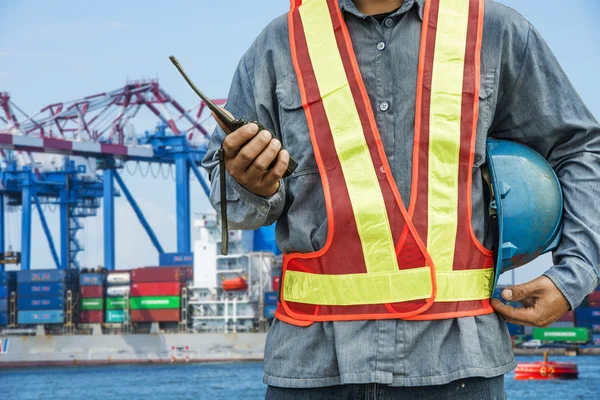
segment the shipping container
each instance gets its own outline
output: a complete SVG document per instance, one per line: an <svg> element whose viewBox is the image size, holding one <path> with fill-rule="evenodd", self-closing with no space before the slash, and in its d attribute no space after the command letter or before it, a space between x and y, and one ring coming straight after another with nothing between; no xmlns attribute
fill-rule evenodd
<svg viewBox="0 0 600 400"><path fill-rule="evenodd" d="M274 318L276 309L276 305L265 305L264 309L265 317L266 318L271 319L269 318Z"/></svg>
<svg viewBox="0 0 600 400"><path fill-rule="evenodd" d="M513 336L524 335L524 327L521 325L517 325L510 323L507 322L506 325L508 329L510 336Z"/></svg>
<svg viewBox="0 0 600 400"><path fill-rule="evenodd" d="M104 283L104 275L102 274L81 274L79 280L80 285L83 286L102 286Z"/></svg>
<svg viewBox="0 0 600 400"><path fill-rule="evenodd" d="M280 276L275 276L272 278L272 282L273 290L275 291L279 291L280 281Z"/></svg>
<svg viewBox="0 0 600 400"><path fill-rule="evenodd" d="M181 267L182 272L183 276L182 281L193 281L193 266L188 266L190 267Z"/></svg>
<svg viewBox="0 0 600 400"><path fill-rule="evenodd" d="M180 297L176 296L163 296L161 297L154 296L150 297L132 297L130 300L130 307L132 310L145 309L174 309L180 307Z"/></svg>
<svg viewBox="0 0 600 400"><path fill-rule="evenodd" d="M594 334L592 337L592 343L596 345L600 345L600 334Z"/></svg>
<svg viewBox="0 0 600 400"><path fill-rule="evenodd" d="M185 280L185 276L182 276L182 267L143 267L131 271L131 283L148 282L178 282Z"/></svg>
<svg viewBox="0 0 600 400"><path fill-rule="evenodd" d="M2 299L0 297L0 313L9 311L8 310L8 301L6 298Z"/></svg>
<svg viewBox="0 0 600 400"><path fill-rule="evenodd" d="M9 296L8 293L8 286L6 285L0 285L0 298L7 298Z"/></svg>
<svg viewBox="0 0 600 400"><path fill-rule="evenodd" d="M600 301L589 301L588 303L588 307L593 308L600 308Z"/></svg>
<svg viewBox="0 0 600 400"><path fill-rule="evenodd" d="M575 312L577 322L581 321L590 320L596 320L600 322L600 308L577 308Z"/></svg>
<svg viewBox="0 0 600 400"><path fill-rule="evenodd" d="M600 321L595 320L593 321L578 321L577 326L580 327L589 329L593 332L600 332Z"/></svg>
<svg viewBox="0 0 600 400"><path fill-rule="evenodd" d="M107 275L106 281L108 285L122 285L129 284L130 282L130 273L128 272L112 272Z"/></svg>
<svg viewBox="0 0 600 400"><path fill-rule="evenodd" d="M0 285L5 286L7 285L10 286L16 283L16 271L0 271Z"/></svg>
<svg viewBox="0 0 600 400"><path fill-rule="evenodd" d="M8 313L4 313L0 312L0 326L4 325L8 325Z"/></svg>
<svg viewBox="0 0 600 400"><path fill-rule="evenodd" d="M566 313L559 318L558 321L565 322L570 322L574 321L575 316L575 312L574 311L570 311Z"/></svg>
<svg viewBox="0 0 600 400"><path fill-rule="evenodd" d="M46 311L19 311L17 319L18 319L18 324L59 324L64 322L64 314L63 310L48 310Z"/></svg>
<svg viewBox="0 0 600 400"><path fill-rule="evenodd" d="M51 282L73 282L77 280L78 274L78 269L67 269L65 270L32 270L16 271L17 283Z"/></svg>
<svg viewBox="0 0 600 400"><path fill-rule="evenodd" d="M113 287L108 287L106 292L107 296L114 297L122 297L130 293L130 286L111 286Z"/></svg>
<svg viewBox="0 0 600 400"><path fill-rule="evenodd" d="M109 310L123 310L125 305L125 301L123 297L107 297L106 300L106 309Z"/></svg>
<svg viewBox="0 0 600 400"><path fill-rule="evenodd" d="M60 296L44 297L17 297L17 310L49 310L64 309L65 303L63 296L59 295Z"/></svg>
<svg viewBox="0 0 600 400"><path fill-rule="evenodd" d="M588 300L588 302L593 302L600 303L600 290L596 290L587 296Z"/></svg>
<svg viewBox="0 0 600 400"><path fill-rule="evenodd" d="M193 253L159 253L159 266L193 266Z"/></svg>
<svg viewBox="0 0 600 400"><path fill-rule="evenodd" d="M101 310L88 310L86 311L81 311L79 315L79 323L85 323L89 324L94 323L103 323L104 321L104 312Z"/></svg>
<svg viewBox="0 0 600 400"><path fill-rule="evenodd" d="M133 297L158 296L181 296L181 282L155 282L147 283L132 283L131 288L130 295Z"/></svg>
<svg viewBox="0 0 600 400"><path fill-rule="evenodd" d="M109 323L120 323L124 321L124 317L125 315L123 310L107 310L106 313L106 322Z"/></svg>
<svg viewBox="0 0 600 400"><path fill-rule="evenodd" d="M180 320L180 309L140 309L138 310L130 310L130 318L132 322L176 322Z"/></svg>
<svg viewBox="0 0 600 400"><path fill-rule="evenodd" d="M278 292L274 292L264 292L264 304L267 305L276 305L278 301Z"/></svg>
<svg viewBox="0 0 600 400"><path fill-rule="evenodd" d="M80 286L80 297L85 298L100 298L104 296L104 287L102 286Z"/></svg>
<svg viewBox="0 0 600 400"><path fill-rule="evenodd" d="M17 287L17 293L18 297L47 296L59 296L65 294L65 284L61 282L50 282L46 283L19 283Z"/></svg>
<svg viewBox="0 0 600 400"><path fill-rule="evenodd" d="M590 341L590 330L586 328L533 328L533 339L537 340L555 342L573 342L584 343Z"/></svg>
<svg viewBox="0 0 600 400"><path fill-rule="evenodd" d="M102 298L84 298L80 299L80 306L81 310L85 311L90 310L103 310L104 306L104 299Z"/></svg>
<svg viewBox="0 0 600 400"><path fill-rule="evenodd" d="M557 321L548 326L550 328L571 328L575 327L575 325L573 321Z"/></svg>

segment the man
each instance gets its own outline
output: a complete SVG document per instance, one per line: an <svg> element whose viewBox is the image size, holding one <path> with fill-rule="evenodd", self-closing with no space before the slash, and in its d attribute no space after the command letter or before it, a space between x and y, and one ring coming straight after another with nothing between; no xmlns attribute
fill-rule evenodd
<svg viewBox="0 0 600 400"><path fill-rule="evenodd" d="M328 300L285 301L292 291L303 292L291 283L286 284L265 348L265 383L269 384L267 399L440 398L504 399L503 375L516 366L504 321L544 327L578 305L599 283L600 223L596 216L596 188L600 173L600 127L580 99L543 40L531 25L513 10L493 2L471 0L466 37L480 38L466 44L464 75L479 71L474 87L462 89L463 105L476 105L472 137L464 136L471 147L470 161L456 164L472 187L458 196L471 220L458 227L467 228L474 240L457 240L456 253L472 247L487 266L495 236L488 222L481 171L485 161L485 139L489 136L523 143L538 151L552 164L561 182L565 202L563 240L554 254L555 265L540 278L504 291L503 298L524 303L525 308L513 308L492 299L493 313L486 298L465 313L435 314L433 298L386 304L389 313L365 314L358 308L348 318ZM360 71L353 70L350 61L340 69L359 78L351 84L358 112L367 115L356 122L382 142L373 146L364 134L373 158L378 182L402 196L394 215L389 210L396 203L383 196L388 212L394 243L396 224L421 266L439 264L424 236L438 220L420 216L420 208L428 206L416 189L423 183L416 166L431 165L432 155L418 146L434 128L420 124L431 116L423 109L425 94L431 92L440 70L423 68L432 42L439 47L454 22L439 17L446 25L430 31L438 7L460 7L464 2L428 0L340 0L329 12L308 19L308 8L277 19L265 28L239 63L226 107L235 116L260 121L280 139L275 140L251 123L226 137L221 129L215 130L203 165L212 176L211 203L219 210L219 170L216 152L222 143L225 153L227 204L231 228L254 229L277 221L277 243L288 259L286 274L300 278L313 267L299 253L320 257L324 247L336 244L339 258L356 250L355 242L341 243L335 240L360 225L360 218L347 212L347 220L336 219L335 235L327 222L348 195L355 210L351 182L340 149L344 135L335 137L333 120L347 107L327 107L326 80L318 81L328 68L317 55L313 42L323 24L310 25L320 17L334 28L323 32L335 35L342 58L354 60ZM340 163L348 186L330 190ZM291 153L300 165L292 175L282 180ZM424 275L406 290L421 286L431 289L433 283ZM328 164L325 148L332 135L334 142L332 164ZM322 106L327 117L324 122L315 121ZM411 259L398 253L398 265ZM356 88L363 88L366 98L361 99ZM290 260L295 257L300 264L293 267ZM426 30L430 41L422 44ZM345 293L334 294L344 301ZM367 296L377 297L376 289ZM432 167L434 173L446 170ZM362 100L369 107L360 109Z"/></svg>

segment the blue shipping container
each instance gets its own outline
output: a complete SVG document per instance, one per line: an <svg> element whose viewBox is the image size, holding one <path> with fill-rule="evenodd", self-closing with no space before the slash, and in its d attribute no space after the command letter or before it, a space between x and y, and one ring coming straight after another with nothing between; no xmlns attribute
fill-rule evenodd
<svg viewBox="0 0 600 400"><path fill-rule="evenodd" d="M100 274L81 274L79 280L80 285L83 286L102 286L104 283L104 275Z"/></svg>
<svg viewBox="0 0 600 400"><path fill-rule="evenodd" d="M7 285L8 283L8 273L4 271L0 271L0 285Z"/></svg>
<svg viewBox="0 0 600 400"><path fill-rule="evenodd" d="M517 325L510 323L506 323L509 333L511 336L524 335L524 327L521 325Z"/></svg>
<svg viewBox="0 0 600 400"><path fill-rule="evenodd" d="M193 253L160 253L159 256L159 266L193 266Z"/></svg>
<svg viewBox="0 0 600 400"><path fill-rule="evenodd" d="M4 285L0 285L0 298L7 298L8 296L8 286Z"/></svg>
<svg viewBox="0 0 600 400"><path fill-rule="evenodd" d="M0 297L0 313L9 311L8 310L8 303L7 299L1 299Z"/></svg>
<svg viewBox="0 0 600 400"><path fill-rule="evenodd" d="M0 326L3 325L7 325L8 323L8 314L6 313L0 313Z"/></svg>
<svg viewBox="0 0 600 400"><path fill-rule="evenodd" d="M593 332L600 332L600 322L599 320L595 320L591 321L587 320L589 321L577 321L576 327L588 328Z"/></svg>
<svg viewBox="0 0 600 400"><path fill-rule="evenodd" d="M18 324L58 324L64 322L64 314L63 310L49 310L45 311L18 311Z"/></svg>
<svg viewBox="0 0 600 400"><path fill-rule="evenodd" d="M62 282L64 281L71 282L75 280L78 274L78 270L74 269L69 269L65 270L35 270L17 271L17 282L20 283L47 282Z"/></svg>
<svg viewBox="0 0 600 400"><path fill-rule="evenodd" d="M576 318L576 320L579 324L579 321L596 321L600 324L600 308L577 308L575 312Z"/></svg>
<svg viewBox="0 0 600 400"><path fill-rule="evenodd" d="M276 309L276 305L265 305L264 310L266 319L267 318L274 318Z"/></svg>
<svg viewBox="0 0 600 400"><path fill-rule="evenodd" d="M34 297L43 296L55 296L64 295L65 289L64 283L60 282L49 282L47 283L19 283L17 287L17 293L18 297L24 296L29 297L36 296Z"/></svg>
<svg viewBox="0 0 600 400"><path fill-rule="evenodd" d="M18 297L17 302L17 310L43 310L64 309L64 300L63 296L57 296L55 297Z"/></svg>
<svg viewBox="0 0 600 400"><path fill-rule="evenodd" d="M264 304L267 305L276 305L278 301L278 292L274 291L272 292L264 292Z"/></svg>

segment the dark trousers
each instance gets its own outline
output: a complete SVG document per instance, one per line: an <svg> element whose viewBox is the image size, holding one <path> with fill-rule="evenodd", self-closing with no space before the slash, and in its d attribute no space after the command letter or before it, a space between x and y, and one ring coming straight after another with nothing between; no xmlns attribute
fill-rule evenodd
<svg viewBox="0 0 600 400"><path fill-rule="evenodd" d="M396 387L380 384L357 384L304 389L290 388L268 387L265 400L402 400L505 400L504 376L491 378L471 378L455 381L445 385L414 387Z"/></svg>

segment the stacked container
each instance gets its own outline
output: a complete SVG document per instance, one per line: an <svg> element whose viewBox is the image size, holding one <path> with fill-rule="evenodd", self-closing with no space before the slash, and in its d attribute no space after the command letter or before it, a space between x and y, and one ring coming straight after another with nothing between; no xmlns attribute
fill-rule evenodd
<svg viewBox="0 0 600 400"><path fill-rule="evenodd" d="M106 280L107 284L106 295L106 317L105 319L107 323L122 323L125 319L125 296L129 296L130 290L130 275L129 271L117 271L108 273Z"/></svg>
<svg viewBox="0 0 600 400"><path fill-rule="evenodd" d="M175 322L180 321L181 299L181 290L187 278L187 269L179 267L147 267L136 269L131 271L131 283L130 314L132 322Z"/></svg>
<svg viewBox="0 0 600 400"><path fill-rule="evenodd" d="M78 270L74 269L68 269L66 270L30 270L17 272L17 296L18 324L62 324L64 320L65 296L70 290L75 298L78 291Z"/></svg>
<svg viewBox="0 0 600 400"><path fill-rule="evenodd" d="M264 314L265 318L270 319L274 318L277 305L278 297L278 291L273 291L271 292L264 292Z"/></svg>
<svg viewBox="0 0 600 400"><path fill-rule="evenodd" d="M79 279L80 289L79 295L80 299L80 303L79 323L88 324L98 324L104 322L104 275L97 273L95 274L87 273L85 274L81 274Z"/></svg>
<svg viewBox="0 0 600 400"><path fill-rule="evenodd" d="M578 327L587 328L594 334L600 334L600 308L577 308L575 314Z"/></svg>
<svg viewBox="0 0 600 400"><path fill-rule="evenodd" d="M14 289L15 280L15 276L13 272L8 272L0 271L0 327L9 324L10 294Z"/></svg>

